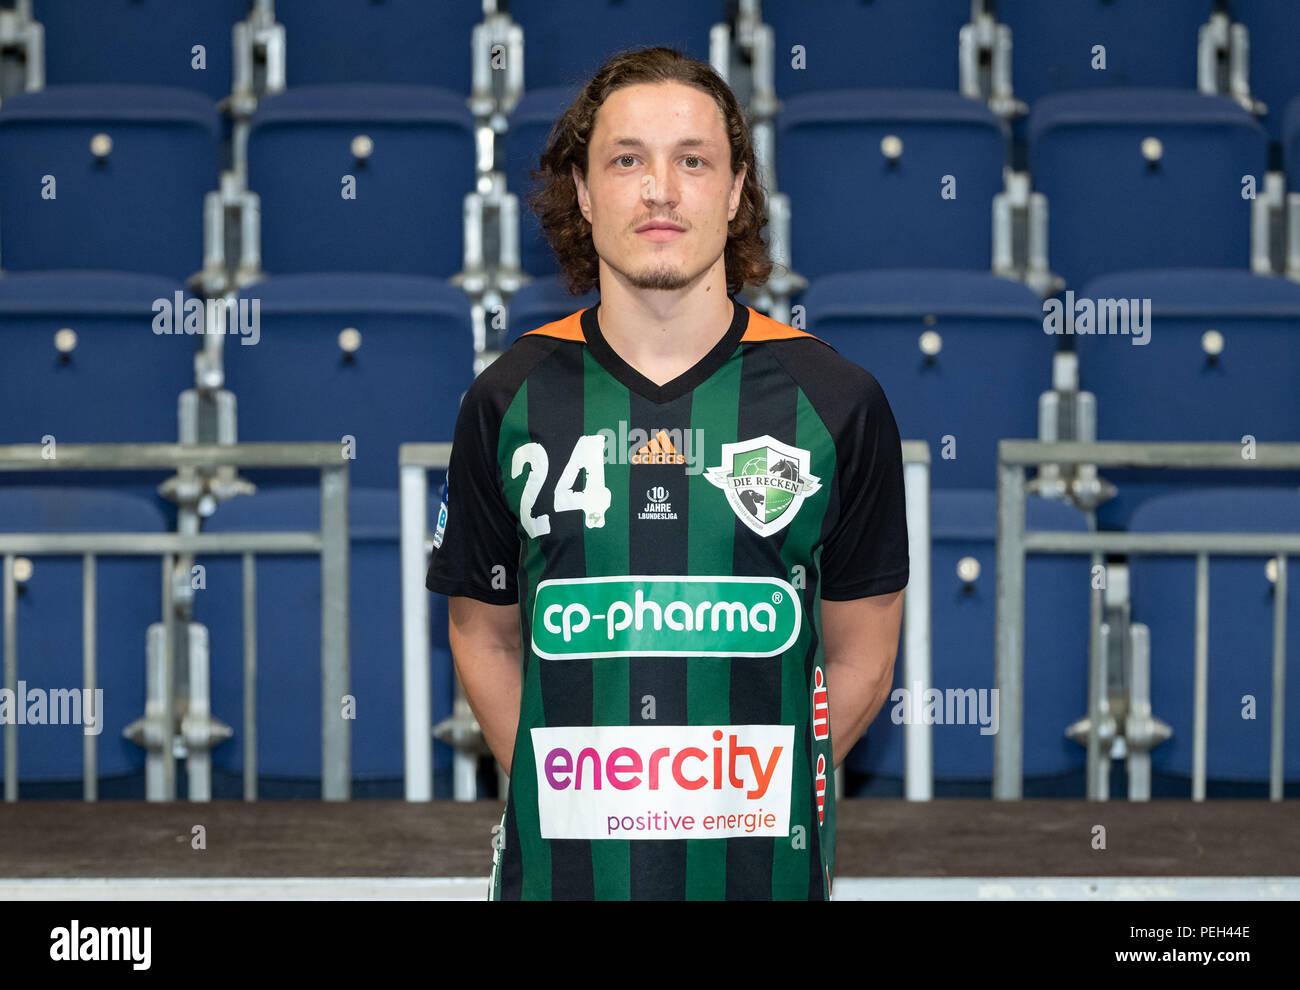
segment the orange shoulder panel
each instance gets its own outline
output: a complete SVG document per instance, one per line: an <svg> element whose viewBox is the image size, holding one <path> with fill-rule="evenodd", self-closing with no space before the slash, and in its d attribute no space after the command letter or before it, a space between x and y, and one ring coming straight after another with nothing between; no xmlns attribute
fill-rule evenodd
<svg viewBox="0 0 1300 990"><path fill-rule="evenodd" d="M583 311L579 310L557 321L552 322L527 332L521 336L534 335L548 336L569 340L584 342L585 338L581 327L580 318Z"/></svg>
<svg viewBox="0 0 1300 990"><path fill-rule="evenodd" d="M800 338L820 339L809 333L779 322L765 315L751 307L747 307L749 314L748 325L744 334L741 338L742 342Z"/></svg>

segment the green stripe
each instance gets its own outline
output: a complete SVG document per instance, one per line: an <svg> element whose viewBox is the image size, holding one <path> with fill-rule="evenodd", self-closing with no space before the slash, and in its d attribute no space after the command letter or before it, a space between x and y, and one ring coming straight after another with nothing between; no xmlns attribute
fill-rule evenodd
<svg viewBox="0 0 1300 990"><path fill-rule="evenodd" d="M772 898L806 900L809 893L809 858L814 830L833 835L833 764L829 741L813 741L812 766L802 758L805 735L811 735L812 675L805 672L804 662L815 630L820 637L819 596L813 588L811 611L806 608L800 635L782 660L781 724L795 725L790 832L801 826L806 840L804 849L794 849L792 839L775 840L772 880ZM791 582L795 565L803 566L805 582L814 562L807 554L820 535L832 488L836 453L833 440L802 389L798 391L795 445L811 452L810 472L821 480L819 490L806 498L789 526L782 548L782 563ZM825 754L827 762L826 820L824 826L817 823L812 780L818 751ZM805 592L802 599L808 605L810 596Z"/></svg>
<svg viewBox="0 0 1300 990"><path fill-rule="evenodd" d="M629 572L629 504L630 464L608 462L605 466L605 484L611 492L611 502L605 526L584 531L586 576L625 575ZM615 382L584 347L584 432L590 435L611 428L617 435L619 421L630 421L630 396L622 385ZM593 661L593 725L627 725L629 720L630 670L627 660ZM630 900L630 841L623 838L591 841L595 898L603 900Z"/></svg>
<svg viewBox="0 0 1300 990"><path fill-rule="evenodd" d="M732 574L735 516L724 493L705 479L703 472L689 476L688 571L689 575ZM722 463L721 444L736 441L742 364L739 347L722 369L695 390L692 400L691 429L703 430L703 466ZM730 724L730 658L692 658L687 660L687 688L688 722L693 725ZM691 900L723 900L726 892L726 841L718 839L687 839L686 899Z"/></svg>
<svg viewBox="0 0 1300 990"><path fill-rule="evenodd" d="M551 861L549 843L541 838L535 770L535 758L529 729L545 725L539 670L536 661L531 662L525 644L522 657L524 672L520 720L511 770L510 787L514 804L523 864L522 899L527 900L551 900ZM502 469L503 486L507 505L520 506L528 471L521 472L519 478L511 479L511 460L515 447L529 440L527 417L527 382L521 387L505 413L500 431L497 455ZM544 571L545 565L539 541L527 540L524 566L528 584L526 599L531 600ZM521 597L520 608L526 610L528 601Z"/></svg>

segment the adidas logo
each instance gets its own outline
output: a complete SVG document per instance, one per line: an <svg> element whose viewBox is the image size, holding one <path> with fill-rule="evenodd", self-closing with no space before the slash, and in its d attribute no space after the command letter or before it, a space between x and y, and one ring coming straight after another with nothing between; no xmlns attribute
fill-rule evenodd
<svg viewBox="0 0 1300 990"><path fill-rule="evenodd" d="M634 464L685 464L685 458L674 446L671 439L665 430L660 430L651 440L636 450L630 457L630 462Z"/></svg>
<svg viewBox="0 0 1300 990"><path fill-rule="evenodd" d="M615 428L601 428L596 432L605 439L605 464L684 465L686 475L701 474L704 470L704 432L702 428L684 429L675 427L631 428L627 420L620 420Z"/></svg>

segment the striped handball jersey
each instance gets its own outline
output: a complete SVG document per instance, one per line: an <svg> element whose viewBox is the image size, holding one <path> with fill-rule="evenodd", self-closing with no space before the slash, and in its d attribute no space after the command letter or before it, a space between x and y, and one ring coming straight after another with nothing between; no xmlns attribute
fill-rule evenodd
<svg viewBox="0 0 1300 990"><path fill-rule="evenodd" d="M491 899L829 899L835 863L834 774L819 601L880 596L906 587L909 568L900 441L893 414L877 381L824 342L732 300L734 316L724 336L693 368L659 386L622 360L602 335L595 307L526 333L472 383L459 412L426 586L433 592L520 607L522 697L505 814L493 857Z"/></svg>

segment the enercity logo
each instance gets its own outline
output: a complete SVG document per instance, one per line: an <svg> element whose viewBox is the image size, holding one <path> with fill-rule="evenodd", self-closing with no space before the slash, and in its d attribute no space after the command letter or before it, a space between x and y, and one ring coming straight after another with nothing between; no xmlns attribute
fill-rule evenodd
<svg viewBox="0 0 1300 990"><path fill-rule="evenodd" d="M87 689L28 689L26 680L18 680L16 691L6 688L0 689L0 725L82 725L84 735L99 735L103 728L103 689L97 688L92 692Z"/></svg>
<svg viewBox="0 0 1300 990"><path fill-rule="evenodd" d="M1151 299L1076 298L1072 289L1065 293L1065 303L1055 297L1043 301L1043 327L1046 335L1072 334L1077 335L1132 335L1131 344L1142 347L1150 342L1151 318Z"/></svg>
<svg viewBox="0 0 1300 990"><path fill-rule="evenodd" d="M551 659L641 656L707 656L760 657L780 655L796 641L802 625L801 606L792 586L778 577L638 575L546 580L538 585L532 613L532 649L540 658Z"/></svg>
<svg viewBox="0 0 1300 990"><path fill-rule="evenodd" d="M658 428L652 432L639 428L629 429L627 421L619 421L618 429L604 428L597 433L605 438L604 456L606 464L625 463L636 465L684 465L686 475L698 474L703 471L703 429Z"/></svg>
<svg viewBox="0 0 1300 990"><path fill-rule="evenodd" d="M794 725L731 725L723 726L573 726L530 729L535 764L541 834L545 839L666 839L788 835L792 791Z"/></svg>
<svg viewBox="0 0 1300 990"><path fill-rule="evenodd" d="M238 335L242 345L256 345L260 340L260 298L241 298L237 300L218 297L203 299L192 297L187 300L179 289L171 300L161 297L153 301L152 309L155 314L152 324L154 335L193 334Z"/></svg>
<svg viewBox="0 0 1300 990"><path fill-rule="evenodd" d="M891 712L891 720L896 724L980 724L980 735L997 734L999 721L999 689L950 688L943 691L936 688L924 688L921 681L913 681L911 690L901 687L894 689L890 696L895 705Z"/></svg>

